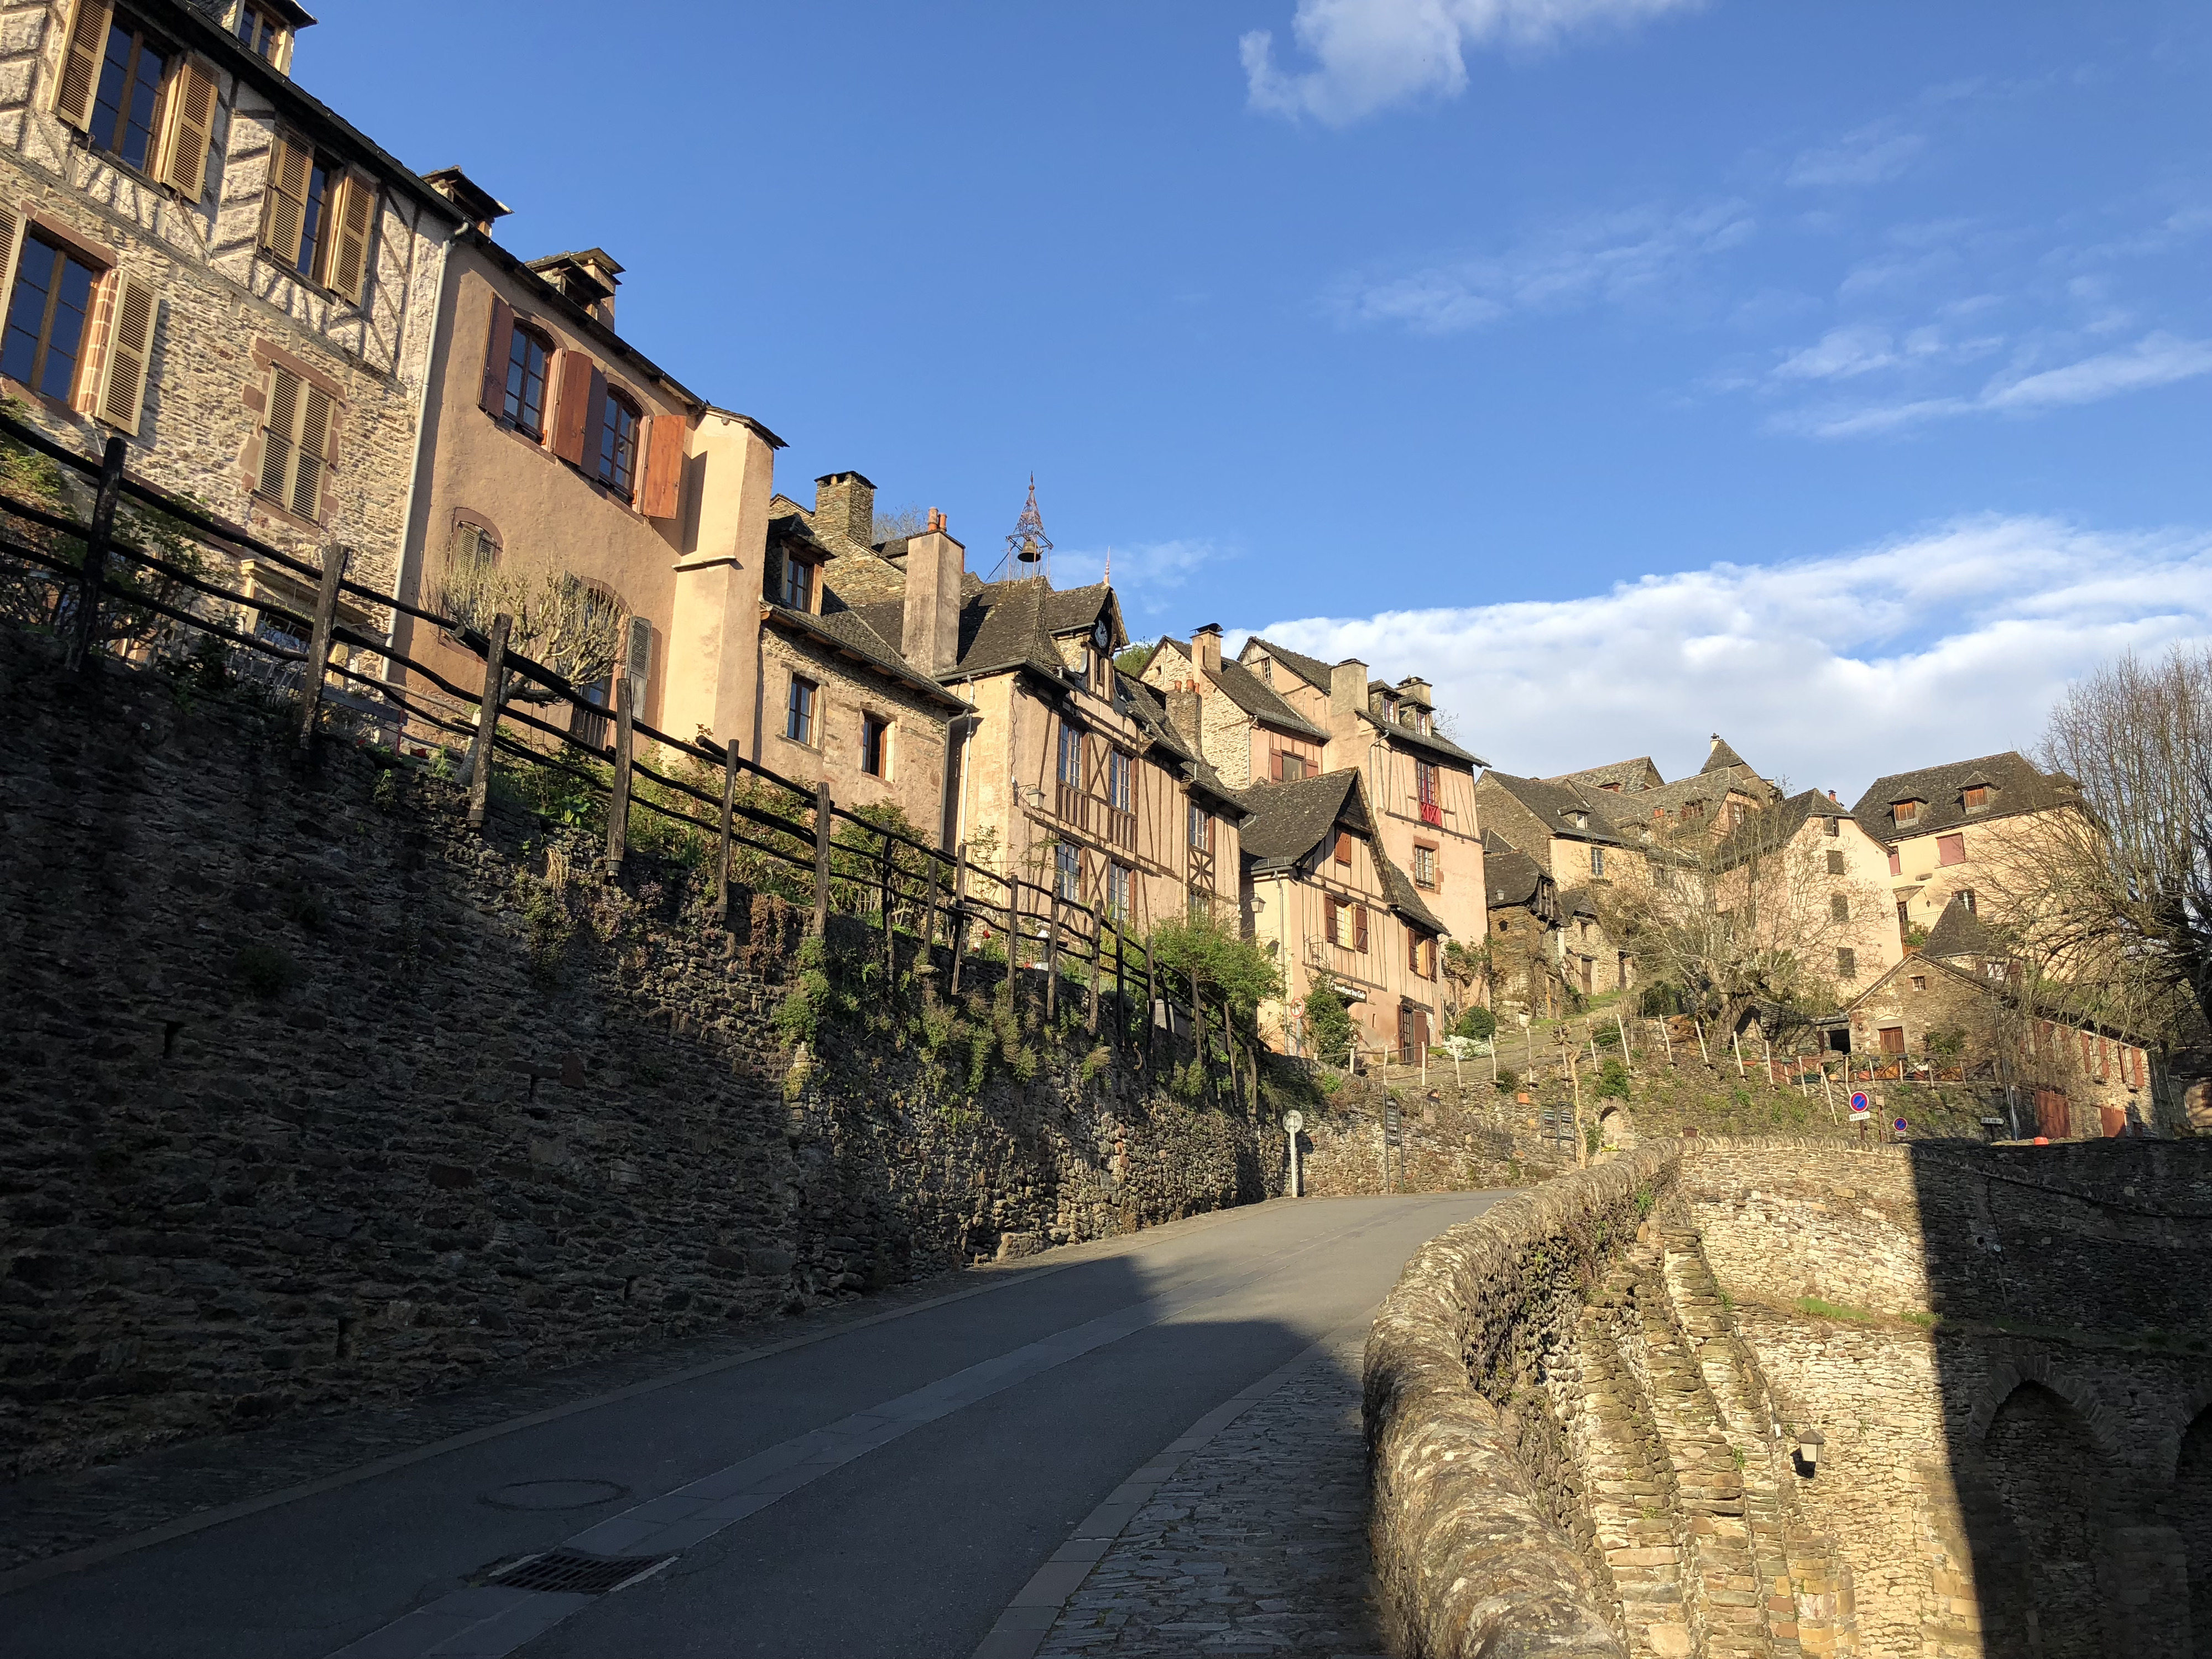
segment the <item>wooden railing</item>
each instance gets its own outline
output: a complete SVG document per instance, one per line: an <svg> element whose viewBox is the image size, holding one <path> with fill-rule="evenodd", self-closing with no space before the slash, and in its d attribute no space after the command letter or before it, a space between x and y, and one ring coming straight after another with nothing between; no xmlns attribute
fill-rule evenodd
<svg viewBox="0 0 2212 1659"><path fill-rule="evenodd" d="M1148 1062L1157 1006L1222 1035L1235 1091L1237 1036L1224 1020L1206 1023L1203 988L1164 965L1097 906L1061 897L1046 884L970 863L964 842L951 854L835 803L828 783L790 780L705 736L678 739L640 719L629 678L616 673L611 707L593 702L559 674L511 648L513 618L499 614L487 634L349 579L349 550L332 545L313 563L212 518L191 502L128 476L120 437L95 461L2 414L0 442L46 457L93 484L94 502L86 521L0 490L0 568L15 590L42 584L33 623L63 639L66 668L82 672L98 665L105 626L114 654L137 659L190 659L211 640L243 662L271 662L294 678L298 744L311 748L336 703L396 732L404 720L466 744L469 825L489 827L494 769L543 769L605 803L605 864L619 875L639 813L670 821L710 845L714 907L726 922L741 863L750 885L812 904L811 930L823 933L832 911L860 917L878 929L895 984L902 950L909 968L933 974L933 948L949 951L951 992L960 992L964 964L1002 954L1008 971L1042 967L1045 1012L1052 1019L1072 977L1094 1033L1109 980L1124 1040L1141 1018ZM339 615L349 604L356 612L408 615L459 641L483 663L481 685L464 687ZM248 557L292 574L317 594L310 613L290 607L278 594L240 592L209 572ZM118 536L118 512L125 499L162 516L196 544L191 558L169 557ZM306 648L233 626L211 607L234 606L283 622ZM384 665L380 674L331 659L337 644Z"/></svg>

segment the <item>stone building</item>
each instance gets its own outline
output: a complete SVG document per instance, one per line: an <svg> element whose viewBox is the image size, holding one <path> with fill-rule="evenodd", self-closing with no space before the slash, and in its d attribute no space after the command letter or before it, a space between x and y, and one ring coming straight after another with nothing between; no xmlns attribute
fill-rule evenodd
<svg viewBox="0 0 2212 1659"><path fill-rule="evenodd" d="M2019 878L2013 873L2020 850L2048 829L2052 815L2081 811L2078 787L2063 775L2043 772L2016 752L2008 752L1887 775L1875 781L1853 805L1852 814L1867 834L1887 848L1898 927L1906 940L1933 926L1955 896L1976 911L1990 899L2002 910L2002 893Z"/></svg>
<svg viewBox="0 0 2212 1659"><path fill-rule="evenodd" d="M1493 830L1485 831L1489 939L1490 991L1493 1006L1547 1016L1560 1012L1564 947L1559 938L1568 919L1556 881L1533 859L1515 848Z"/></svg>
<svg viewBox="0 0 2212 1659"><path fill-rule="evenodd" d="M1905 952L1887 911L1887 854L1832 796L1807 790L1754 813L1749 813L1712 849L1712 898L1723 909L1750 916L1763 944L1793 954L1847 998L1902 961Z"/></svg>
<svg viewBox="0 0 2212 1659"><path fill-rule="evenodd" d="M10 319L0 354L0 381L29 420L69 447L95 454L109 432L130 440L129 468L149 483L198 497L213 514L303 555L328 540L351 544L355 579L387 591L398 577L422 401L434 346L442 261L463 216L452 202L291 80L295 33L313 21L289 0L77 0L0 9L0 279ZM266 568L242 571L250 589L297 602L301 585Z"/></svg>
<svg viewBox="0 0 2212 1659"><path fill-rule="evenodd" d="M1276 960L1285 978L1287 1007L1270 1005L1261 1011L1262 1029L1295 1051L1300 1048L1292 1013L1323 975L1348 1001L1364 1048L1417 1053L1438 1036L1445 987L1440 967L1443 925L1388 854L1359 771L1349 768L1311 778L1249 789L1243 797L1251 816L1243 830L1243 901L1252 935Z"/></svg>
<svg viewBox="0 0 2212 1659"><path fill-rule="evenodd" d="M1594 787L1567 781L1519 777L1489 769L1475 781L1473 797L1486 832L1523 857L1554 886L1557 915L1542 938L1558 980L1542 988L1538 1004L1547 1008L1556 988L1570 988L1584 994L1624 989L1634 981L1634 965L1623 943L1611 938L1599 915L1602 896L1615 882L1643 880L1650 831L1630 815L1617 815L1612 797ZM1536 981L1523 974L1530 987L1522 995L1538 996ZM1516 893L1528 888L1524 875L1510 884ZM1516 945L1516 955L1526 960L1528 952Z"/></svg>
<svg viewBox="0 0 2212 1659"><path fill-rule="evenodd" d="M1895 1056L1901 1073L1908 1062L1961 1068L1969 1082L1979 1078L2000 1091L2014 1133L2057 1139L2173 1133L2179 1127L2179 1100L2157 1051L2145 1038L2065 1006L2062 988L2031 985L2006 941L1955 896L1919 950L1904 957L1826 1022L1832 1047L1862 1056Z"/></svg>
<svg viewBox="0 0 2212 1659"><path fill-rule="evenodd" d="M1746 813L1774 805L1781 799L1781 790L1753 769L1717 732L1711 736L1708 756L1697 774L1668 784L1647 756L1547 779L1607 798L1595 805L1624 831L1642 825L1658 832L1726 834Z"/></svg>
<svg viewBox="0 0 2212 1659"><path fill-rule="evenodd" d="M712 405L652 362L616 331L616 293L623 268L600 248L524 261L491 239L490 225L506 209L453 167L428 177L467 217L445 261L416 483L400 583L401 597L434 610L448 581L477 566L490 572L514 611L548 578L574 577L605 611L620 640L618 660L644 720L674 737L738 738L750 757L764 542L777 438L755 420ZM456 684L472 688L481 675L475 657L450 635L400 619L399 645ZM580 689L604 706L612 693L615 665L592 665ZM589 743L605 741L605 719L577 713L578 734Z"/></svg>
<svg viewBox="0 0 2212 1659"><path fill-rule="evenodd" d="M765 763L816 776L776 734L805 680L818 687L830 746L812 763L837 764L836 732L847 726L865 757L868 697L893 723L890 753L909 755L908 785L892 787L910 817L985 866L1115 915L1138 938L1158 921L1201 908L1235 915L1243 807L1200 751L1188 708L1176 719L1166 699L1115 668L1113 656L1128 642L1113 590L1104 583L1059 591L1043 574L988 583L966 568L965 551L935 512L922 533L872 543L874 485L856 471L819 479L813 509L778 500L760 691ZM849 762L829 775L842 800L854 781ZM808 582L817 586L811 614L794 603Z"/></svg>

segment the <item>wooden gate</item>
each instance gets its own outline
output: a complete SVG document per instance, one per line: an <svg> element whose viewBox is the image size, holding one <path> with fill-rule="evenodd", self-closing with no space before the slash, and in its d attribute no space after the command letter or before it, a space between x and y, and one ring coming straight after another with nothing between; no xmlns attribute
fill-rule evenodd
<svg viewBox="0 0 2212 1659"><path fill-rule="evenodd" d="M2110 1105L2100 1104L2100 1127L2105 1138L2118 1138L2126 1134L2128 1125L2127 1115L2124 1108Z"/></svg>

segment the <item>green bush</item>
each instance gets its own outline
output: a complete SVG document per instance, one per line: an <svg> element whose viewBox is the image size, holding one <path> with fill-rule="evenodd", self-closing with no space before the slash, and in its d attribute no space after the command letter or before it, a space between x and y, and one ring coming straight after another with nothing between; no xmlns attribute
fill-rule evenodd
<svg viewBox="0 0 2212 1659"><path fill-rule="evenodd" d="M1464 1011L1448 1035L1480 1041L1488 1041L1495 1035L1498 1019L1491 1009L1477 1006Z"/></svg>
<svg viewBox="0 0 2212 1659"><path fill-rule="evenodd" d="M1631 1078L1625 1063L1617 1056L1607 1056L1594 1091L1596 1099L1617 1099L1625 1102L1629 1099L1631 1091Z"/></svg>
<svg viewBox="0 0 2212 1659"><path fill-rule="evenodd" d="M1303 1004L1306 1038L1316 1058L1333 1065L1346 1064L1356 1029L1344 999L1336 991L1332 979L1325 973L1317 975Z"/></svg>

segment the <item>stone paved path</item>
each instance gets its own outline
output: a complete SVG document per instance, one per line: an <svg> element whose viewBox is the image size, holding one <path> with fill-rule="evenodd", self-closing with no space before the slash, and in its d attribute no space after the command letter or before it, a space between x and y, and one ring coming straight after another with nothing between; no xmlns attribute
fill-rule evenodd
<svg viewBox="0 0 2212 1659"><path fill-rule="evenodd" d="M1366 1539L1366 1481L1359 1400L1360 1337L1347 1338L1246 1413L1182 1464L1128 1526L1072 1597L1040 1650L1040 1659L1245 1653L1352 1659L1383 1652L1374 1615Z"/></svg>

